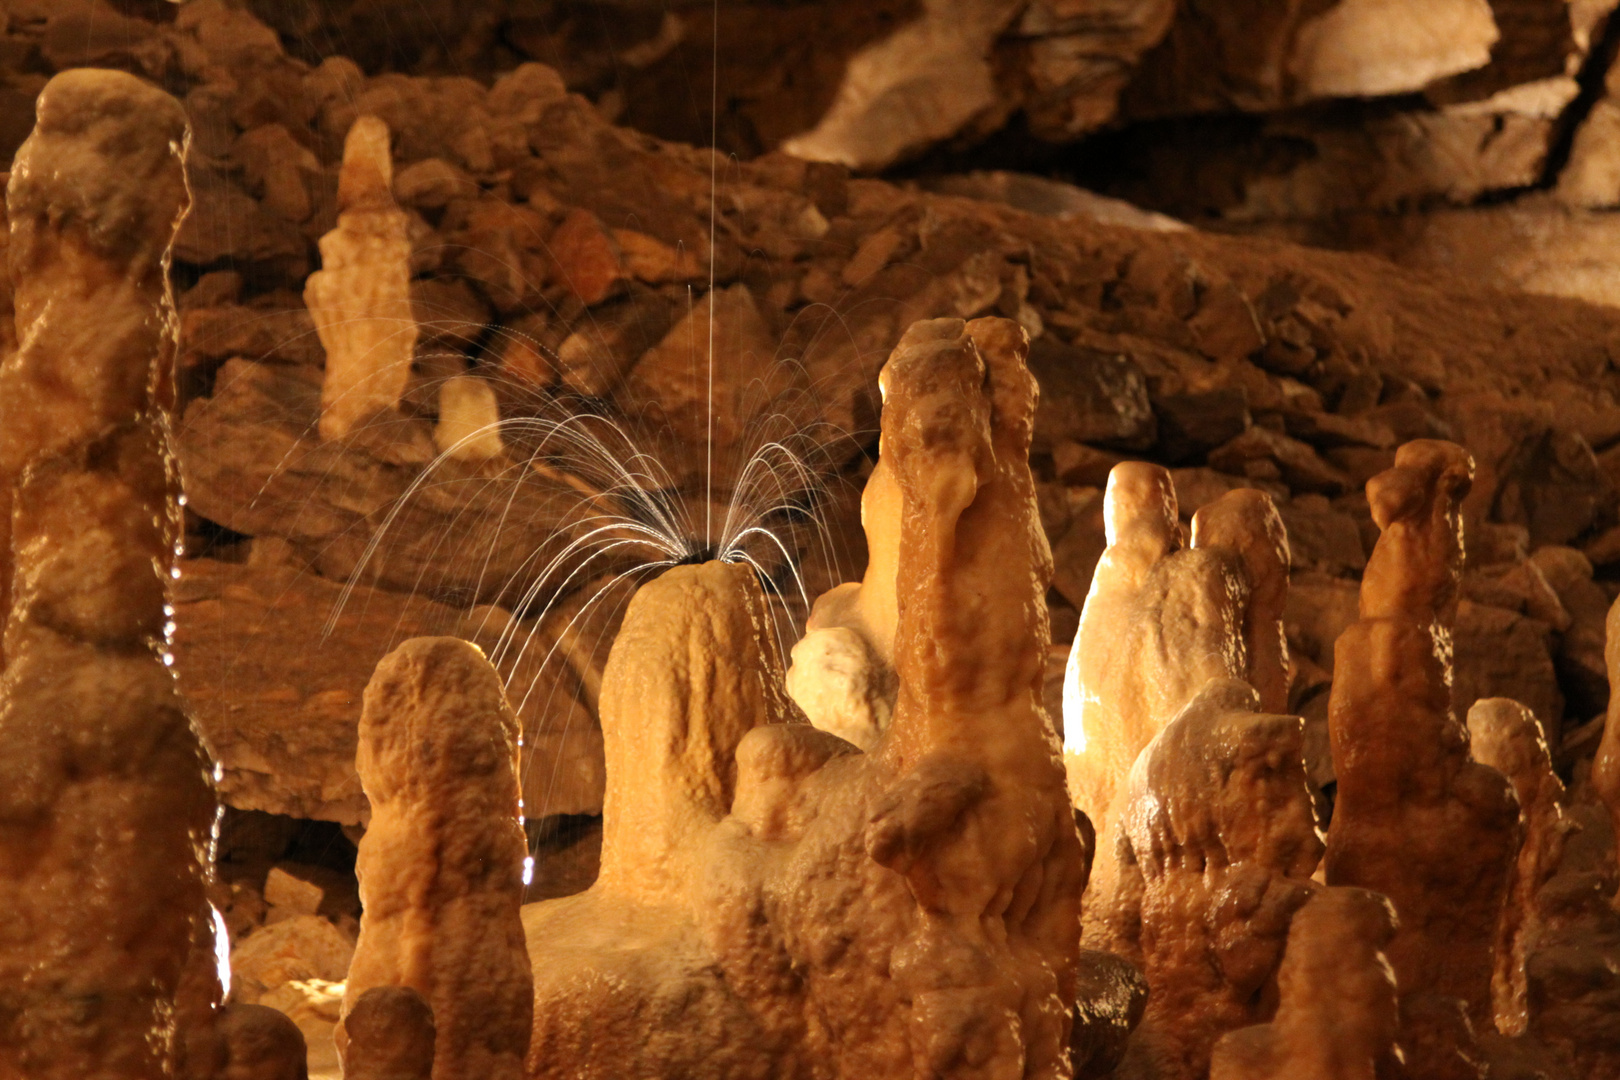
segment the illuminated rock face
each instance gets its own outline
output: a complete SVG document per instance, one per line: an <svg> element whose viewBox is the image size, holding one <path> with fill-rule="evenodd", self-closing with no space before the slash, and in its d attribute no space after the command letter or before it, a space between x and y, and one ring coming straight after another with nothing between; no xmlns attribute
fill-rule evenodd
<svg viewBox="0 0 1620 1080"><path fill-rule="evenodd" d="M109 1076L135 1080L173 1076L180 1045L202 1045L218 996L206 886L216 805L208 756L185 715L164 661L165 593L180 527L164 415L173 405L173 309L168 300L164 256L186 203L181 155L186 118L176 101L125 73L78 70L55 77L38 99L38 126L15 160L7 193L17 347L0 362L0 599L5 605L0 707L0 1007L0 1075L46 1080Z"/></svg>
<svg viewBox="0 0 1620 1080"><path fill-rule="evenodd" d="M345 1016L375 986L406 986L418 991L431 1007L436 1036L432 1075L437 1080L508 1080L522 1076L533 1007L532 985L519 910L526 843L520 820L518 725L496 672L477 647L456 638L419 638L406 642L381 662L366 689L356 764L373 811L360 846L357 867L364 910L359 939L346 981ZM347 1043L346 1020L335 1036L342 1053Z"/></svg>
<svg viewBox="0 0 1620 1080"><path fill-rule="evenodd" d="M1026 458L1036 389L1023 364L1023 331L1004 319L916 323L884 368L883 460L894 481L900 535L909 554L895 573L899 604L893 651L898 687L892 722L867 753L807 723L782 691L782 670L759 586L748 568L718 564L676 568L643 588L632 603L608 665L601 702L608 771L601 878L587 893L525 907L524 921L536 975L535 1035L528 1064L530 1077L1066 1077L1078 970L1078 902L1086 870L1080 837L1066 797L1056 735L1040 704L1049 555L1039 525Z"/></svg>
<svg viewBox="0 0 1620 1080"><path fill-rule="evenodd" d="M1370 1080L1402 1074L1395 1046L1398 1024L1397 988L1382 949L1395 932L1395 915L1386 897L1345 886L1322 889L1292 917L1285 955L1278 973L1278 1003L1273 1020L1227 1034L1215 1046L1209 1080Z"/></svg>
<svg viewBox="0 0 1620 1080"><path fill-rule="evenodd" d="M1266 1018L1292 915L1317 888L1310 879L1323 851L1302 757L1303 722L1299 717L1263 713L1255 690L1239 679L1211 680L1139 756L1131 775L1121 832L1139 881L1132 895L1138 946L1149 988L1146 1018L1132 1039L1127 1060L1150 1076L1196 1080L1206 1075L1212 1046L1222 1034Z"/></svg>
<svg viewBox="0 0 1620 1080"><path fill-rule="evenodd" d="M1324 860L1327 882L1376 890L1393 900L1400 927L1386 950L1402 991L1404 1013L1417 1025L1402 1041L1420 1071L1434 1054L1454 1058L1465 1026L1441 1018L1459 1000L1476 1028L1492 1024L1493 944L1520 841L1519 804L1503 774L1470 759L1467 731L1450 710L1450 648L1463 555L1459 503L1470 485L1473 460L1455 444L1425 440L1401 446L1393 468L1373 477L1366 487L1374 518L1382 532L1363 577L1359 619L1338 638L1328 721L1339 787Z"/></svg>
<svg viewBox="0 0 1620 1080"><path fill-rule="evenodd" d="M409 270L411 250L406 218L392 195L392 164L389 126L374 116L359 117L346 137L338 195L340 210L337 227L320 239L322 269L309 277L304 295L326 353L319 431L324 439L336 439L397 406L407 386L419 331L411 308Z"/></svg>
<svg viewBox="0 0 1620 1080"><path fill-rule="evenodd" d="M1193 519L1193 547L1183 547L1174 491L1168 470L1146 462L1125 462L1112 469L1105 498L1105 524L1109 545L1098 564L1069 660L1064 689L1068 779L1075 805L1094 820L1099 849L1085 917L1088 944L1137 957L1134 871L1129 846L1118 827L1126 797L1123 784L1147 744L1212 680L1241 679L1259 691L1258 709L1276 714L1286 707L1287 651L1280 618L1287 591L1289 555L1285 531L1269 497L1257 491L1235 490L1201 508Z"/></svg>

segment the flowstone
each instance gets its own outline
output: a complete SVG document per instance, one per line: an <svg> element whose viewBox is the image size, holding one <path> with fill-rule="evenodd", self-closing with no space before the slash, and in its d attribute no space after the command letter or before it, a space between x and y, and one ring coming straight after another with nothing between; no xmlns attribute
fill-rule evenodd
<svg viewBox="0 0 1620 1080"><path fill-rule="evenodd" d="M532 1020L533 987L519 910L527 845L522 825L518 765L518 724L495 670L476 646L456 638L417 638L403 644L380 663L365 692L356 765L372 808L371 823L360 842L357 869L364 915L346 982L344 1013L335 1037L340 1053L347 1051L347 1018L367 992L381 985L415 989L430 1004L435 1035L433 1080L511 1080L522 1076Z"/></svg>
<svg viewBox="0 0 1620 1080"><path fill-rule="evenodd" d="M182 1047L204 1046L219 998L207 888L216 808L210 758L184 712L167 665L165 596L181 528L167 432L173 402L174 313L166 281L166 253L188 202L182 164L187 119L177 101L128 74L86 70L57 75L38 98L38 124L13 164L7 192L17 348L0 362L0 599L6 611L0 662L0 1076L48 1080L157 1080L174 1076Z"/></svg>
<svg viewBox="0 0 1620 1080"><path fill-rule="evenodd" d="M747 567L714 563L673 569L637 593L609 659L601 702L608 768L601 877L585 894L526 906L523 917L536 973L535 1033L529 1060L530 1077L603 1078L1068 1077L1079 962L1077 906L1086 871L1081 840L1065 791L1057 735L1040 705L1050 556L1038 521L1027 457L1036 388L1024 365L1024 332L1008 320L922 322L910 328L884 368L883 458L894 479L905 558L895 574L899 613L892 650L899 683L892 721L867 752L809 725L782 690L782 671L761 588ZM1108 1021L1128 1008L1128 989L1114 1008L1087 1011Z"/></svg>
<svg viewBox="0 0 1620 1080"><path fill-rule="evenodd" d="M1359 618L1337 640L1328 723L1338 783L1324 866L1328 884L1363 887L1391 898L1401 924L1386 950L1402 993L1403 1044L1413 1069L1422 1075L1477 1075L1470 1023L1478 1030L1493 1024L1493 947L1521 837L1518 800L1501 772L1471 760L1467 730L1451 710L1451 639L1464 555L1459 503L1470 487L1474 463L1465 450L1451 443L1423 439L1400 447L1393 466L1366 484L1374 520L1382 531L1362 581Z"/></svg>

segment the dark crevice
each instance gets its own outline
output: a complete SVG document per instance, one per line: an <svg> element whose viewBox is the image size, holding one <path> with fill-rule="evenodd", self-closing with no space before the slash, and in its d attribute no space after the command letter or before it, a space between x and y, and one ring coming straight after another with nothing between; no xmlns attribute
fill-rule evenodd
<svg viewBox="0 0 1620 1080"><path fill-rule="evenodd" d="M1553 187L1569 161L1578 132L1600 100L1604 97L1606 76L1620 52L1620 18L1613 12L1607 17L1576 77L1580 89L1576 97L1557 120L1537 188L1548 189Z"/></svg>

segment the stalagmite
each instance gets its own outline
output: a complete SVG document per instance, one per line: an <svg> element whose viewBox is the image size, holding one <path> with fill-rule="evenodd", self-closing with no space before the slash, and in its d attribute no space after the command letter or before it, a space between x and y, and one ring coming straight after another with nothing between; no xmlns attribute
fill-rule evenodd
<svg viewBox="0 0 1620 1080"><path fill-rule="evenodd" d="M1323 850L1302 756L1303 722L1299 717L1263 713L1257 693L1241 679L1212 679L1139 756L1131 775L1121 828L1141 877L1139 945L1150 993L1144 1023L1132 1039L1127 1061L1161 1080L1195 1080L1206 1075L1211 1047L1221 1035L1264 1018L1292 915L1316 888L1310 879Z"/></svg>
<svg viewBox="0 0 1620 1080"><path fill-rule="evenodd" d="M1565 786L1555 772L1541 723L1531 711L1512 699L1494 698L1478 700L1469 711L1467 723L1474 759L1501 772L1512 784L1523 814L1524 837L1503 906L1495 944L1495 969L1492 984L1496 1029L1507 1035L1523 1035L1528 1023L1525 965L1529 953L1543 935L1545 919L1537 894L1558 869L1571 824L1564 812Z"/></svg>
<svg viewBox="0 0 1620 1080"><path fill-rule="evenodd" d="M1278 1002L1273 1020L1226 1034L1215 1046L1209 1076L1214 1080L1368 1080L1402 1075L1395 1041L1399 1025L1396 983L1382 949L1395 933L1396 918L1387 898L1356 888L1332 887L1321 890L1293 916L1278 979Z"/></svg>
<svg viewBox="0 0 1620 1080"><path fill-rule="evenodd" d="M792 664L786 675L787 691L813 724L867 751L889 725L897 691L893 657L894 638L898 615L896 588L900 538L900 491L891 471L880 457L862 493L861 520L868 547L868 563L862 581L842 584L818 597L807 621L805 635L792 649Z"/></svg>
<svg viewBox="0 0 1620 1080"><path fill-rule="evenodd" d="M108 71L72 71L53 78L37 101L37 128L16 156L7 192L18 348L0 364L0 573L7 589L0 697L0 1075L46 1080L108 1076L144 1080L172 1076L179 1026L211 1023L210 1016L176 1015L179 987L198 961L193 945L212 939L206 890L215 808L209 757L183 711L166 664L165 599L180 524L166 434L173 393L174 315L165 275L167 250L188 200L181 167L187 120L177 101L131 76Z"/></svg>
<svg viewBox="0 0 1620 1080"><path fill-rule="evenodd" d="M430 1080L435 1059L436 1030L432 1010L421 995L408 986L377 986L360 995L345 1020L347 1040L343 1055L343 1080Z"/></svg>
<svg viewBox="0 0 1620 1080"><path fill-rule="evenodd" d="M390 131L382 120L365 115L356 120L346 137L338 194L340 212L337 227L320 239L322 269L308 277L304 296L326 354L319 429L322 438L337 439L397 407L409 381L418 332L411 306L409 272L411 250L406 217L393 200Z"/></svg>
<svg viewBox="0 0 1620 1080"><path fill-rule="evenodd" d="M1605 660L1611 690L1602 739L1592 767L1591 780L1600 797L1609 810L1615 836L1620 838L1620 598L1610 608L1606 620Z"/></svg>
<svg viewBox="0 0 1620 1080"><path fill-rule="evenodd" d="M910 329L884 369L883 453L907 558L896 571L897 621L892 655L899 682L892 723L867 753L807 724L781 690L781 665L754 573L742 566L677 567L642 588L631 605L604 676L602 717L609 772L601 876L588 893L526 907L524 920L536 968L536 1030L529 1063L531 1077L897 1076L1068 1077L1084 852L1063 785L1056 733L1040 705L1049 555L1038 522L1027 458L1035 388L1023 364L1024 334L1013 322L989 320L920 322ZM1084 1018L1112 1028L1131 1004L1114 979Z"/></svg>
<svg viewBox="0 0 1620 1080"><path fill-rule="evenodd" d="M1280 619L1288 581L1289 551L1282 523L1268 495L1234 490L1202 508L1194 518L1194 547L1183 548L1174 491L1168 470L1143 462L1125 462L1111 470L1104 506L1108 545L1098 565L1065 673L1064 700L1068 778L1075 805L1093 819L1098 834L1098 854L1085 916L1088 943L1134 956L1133 867L1116 827L1126 795L1120 787L1148 742L1212 679L1243 679L1260 692L1260 709L1277 713L1286 706L1287 650Z"/></svg>
<svg viewBox="0 0 1620 1080"><path fill-rule="evenodd" d="M440 452L461 460L476 462L502 457L504 449L499 426L500 418L495 390L488 380L471 376L457 376L446 380L440 387L438 420L434 430L435 444Z"/></svg>
<svg viewBox="0 0 1620 1080"><path fill-rule="evenodd" d="M1470 760L1467 731L1450 710L1451 635L1464 553L1458 504L1470 486L1473 465L1468 453L1454 444L1423 439L1400 447L1393 467L1369 480L1366 492L1381 534L1363 577L1359 619L1337 639L1330 711L1330 735L1338 783L1325 860L1326 881L1380 891L1393 901L1401 924L1387 951L1400 985L1408 1032L1402 1043L1421 1072L1433 1053L1449 1058L1468 1053L1463 1021L1443 1019L1452 1001L1461 1001L1476 1028L1492 1023L1493 942L1520 841L1519 808L1511 787L1499 772Z"/></svg>
<svg viewBox="0 0 1620 1080"><path fill-rule="evenodd" d="M358 944L346 980L345 1017L374 986L409 986L431 1004L436 1031L433 1080L508 1080L521 1076L529 1039L534 994L519 913L527 848L522 827L518 775L518 725L496 672L477 647L455 638L411 639L382 660L365 692L356 765L373 812L360 846L357 867L364 910ZM346 1019L335 1036L341 1053L346 1043Z"/></svg>
<svg viewBox="0 0 1620 1080"><path fill-rule="evenodd" d="M309 1047L296 1024L285 1015L270 1007L252 1004L233 1004L222 1011L219 1024L219 1037L222 1048L220 1071L214 1080L307 1080L306 1055Z"/></svg>

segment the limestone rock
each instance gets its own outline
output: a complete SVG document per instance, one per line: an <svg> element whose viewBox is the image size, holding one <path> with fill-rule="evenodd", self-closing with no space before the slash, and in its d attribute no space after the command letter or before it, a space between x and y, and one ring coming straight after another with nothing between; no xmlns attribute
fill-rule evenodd
<svg viewBox="0 0 1620 1080"><path fill-rule="evenodd" d="M1347 0L1303 23L1289 63L1300 97L1372 97L1420 90L1437 79L1485 66L1500 35L1489 4L1482 0L1447 0L1419 6L1404 5L1396 0Z"/></svg>
<svg viewBox="0 0 1620 1080"><path fill-rule="evenodd" d="M898 619L892 652L900 684L893 721L868 754L801 722L780 689L780 657L762 619L765 600L748 569L720 564L676 568L643 587L632 602L607 668L602 703L610 769L601 878L586 894L527 907L524 919L536 962L537 1006L530 1075L608 1077L637 1071L669 1077L736 1077L788 1070L815 1059L829 1076L975 1075L1008 1067L1036 1076L1068 1075L1084 852L1063 788L1055 733L1039 706L1046 634L1041 602L1049 566L1026 462L1035 391L1023 365L1023 333L1005 320L941 321L914 326L885 369L884 454L898 534L913 557L897 566ZM1014 896L1015 921L985 906L997 895ZM1114 1006L1085 1012L1112 1026Z"/></svg>
<svg viewBox="0 0 1620 1080"><path fill-rule="evenodd" d="M1620 156L1615 149L1620 137L1620 60L1611 64L1605 79L1603 96L1593 106L1576 132L1568 161L1559 175L1556 192L1559 199L1572 206L1593 209L1606 209L1620 206Z"/></svg>
<svg viewBox="0 0 1620 1080"><path fill-rule="evenodd" d="M1436 1027L1421 1019L1449 1009L1448 1001L1462 1002L1478 1027L1492 1021L1492 947L1520 841L1517 800L1502 774L1469 758L1466 731L1451 712L1450 655L1463 556L1459 505L1472 477L1472 461L1460 446L1423 440L1400 447L1394 468L1371 479L1366 490L1381 533L1362 581L1360 619L1338 638L1330 712L1330 732L1338 784L1324 867L1328 884L1376 889L1393 900L1401 925L1386 951L1418 1026L1403 1043L1418 1063L1469 1051L1466 1016L1454 1027Z"/></svg>
<svg viewBox="0 0 1620 1080"><path fill-rule="evenodd" d="M651 430L669 438L674 454L663 457L676 481L704 478L712 464L715 487L730 489L760 437L762 419L783 409L792 423L796 392L803 394L802 373L778 359L776 339L747 286L740 284L706 294L669 332L632 367L616 398L629 416L644 417Z"/></svg>
<svg viewBox="0 0 1620 1080"><path fill-rule="evenodd" d="M408 267L410 250L405 221L392 196L393 167L388 126L373 115L359 119L347 134L339 193L338 227L321 239L323 268L308 279L305 298L326 351L325 379L322 387L320 433L326 440L342 438L359 426L395 409L405 390L418 333L411 308Z"/></svg>
<svg viewBox="0 0 1620 1080"><path fill-rule="evenodd" d="M231 957L233 1002L257 1004L264 996L294 981L334 983L342 982L351 962L356 945L330 922L316 915L301 915L258 929L233 949Z"/></svg>
<svg viewBox="0 0 1620 1080"><path fill-rule="evenodd" d="M436 1047L436 1028L431 1007L418 992L407 986L378 986L367 990L354 1004L345 1020L348 1041L343 1054L343 1074L346 1080L429 1080L433 1073Z"/></svg>
<svg viewBox="0 0 1620 1080"><path fill-rule="evenodd" d="M186 716L166 663L165 592L181 526L166 435L173 403L174 312L166 288L167 252L187 200L181 155L187 123L177 102L133 76L112 71L76 71L53 78L37 100L37 125L14 162L7 191L9 280L16 322L0 361L0 656L0 903L0 1073L51 1080L99 1075L155 1080L173 1075L180 1052L205 1042L219 997L208 896L210 835L217 809L208 753Z"/></svg>
<svg viewBox="0 0 1620 1080"><path fill-rule="evenodd" d="M1499 771L1511 782L1521 808L1524 835L1499 924L1495 950L1496 968L1492 980L1495 1026L1504 1035L1522 1035L1529 1025L1525 966L1528 954L1544 935L1545 914L1537 896L1559 867L1570 827L1563 810L1565 787L1555 772L1542 727L1533 712L1510 698L1486 698L1474 703L1466 715L1474 759Z"/></svg>
<svg viewBox="0 0 1620 1080"><path fill-rule="evenodd" d="M1530 709L1546 731L1559 733L1565 705L1546 627L1540 621L1503 608L1475 603L1464 599L1459 604L1453 639L1453 710L1464 717L1478 700L1508 697Z"/></svg>
<svg viewBox="0 0 1620 1080"><path fill-rule="evenodd" d="M1374 892L1346 887L1320 889L1293 917L1278 977L1278 1004L1272 1021L1226 1034L1214 1047L1210 1080L1278 1080L1308 1076L1318 1080L1370 1080L1374 1076L1397 1075L1400 1067L1396 1041L1399 1023L1396 984L1382 949L1394 935L1397 919L1388 900Z"/></svg>
<svg viewBox="0 0 1620 1080"><path fill-rule="evenodd" d="M1292 913L1310 898L1322 844L1302 757L1303 721L1297 717L1265 714L1256 691L1235 678L1209 681L1135 761L1123 824L1133 867L1141 876L1139 946L1150 991L1144 1023L1134 1036L1126 1058L1164 1078L1205 1076L1214 1044L1224 1033L1264 1019L1262 990L1276 977Z"/></svg>
<svg viewBox="0 0 1620 1080"><path fill-rule="evenodd" d="M372 987L401 985L415 988L432 1006L436 1032L433 1075L438 1080L484 1077L507 1080L523 1077L534 1008L533 983L519 915L527 850L518 777L519 727L497 674L474 645L454 638L417 638L386 656L367 686L356 764L372 807L372 820L360 844L357 869L364 907L359 940L346 978L345 1013ZM337 1043L341 1052L347 1039L340 1026Z"/></svg>
<svg viewBox="0 0 1620 1080"><path fill-rule="evenodd" d="M1039 452L1065 440L1140 450L1152 445L1156 437L1155 417L1140 368L1127 357L1069 345L1045 335L1031 348L1030 367L1041 387L1041 399L1037 410L1034 448Z"/></svg>
<svg viewBox="0 0 1620 1080"><path fill-rule="evenodd" d="M374 666L404 637L454 633L477 642L496 660L518 709L524 737L524 798L530 816L600 813L603 779L601 736L591 713L581 704L575 679L550 652L551 638L495 609L460 610L414 596L361 587L350 590L292 566L245 565L186 559L174 598L176 670L180 686L221 763L221 796L232 806L356 826L370 815L354 765L363 690Z"/></svg>
<svg viewBox="0 0 1620 1080"><path fill-rule="evenodd" d="M339 1056L334 1041L335 1028L340 1019L344 989L343 984L316 979L290 981L260 997L259 1005L273 1008L282 1013L296 1025L307 1048L306 1061L311 1078L341 1075Z"/></svg>
<svg viewBox="0 0 1620 1080"><path fill-rule="evenodd" d="M491 473L457 461L441 461L426 471L438 453L426 421L401 419L364 429L344 442L321 441L316 435L320 390L310 371L236 360L221 368L212 397L192 402L179 429L178 450L190 507L205 518L250 537L281 537L304 549L317 570L327 577L473 603L498 603L516 608L571 528L568 518L581 510L579 492L562 480L536 473L520 461Z"/></svg>
<svg viewBox="0 0 1620 1080"><path fill-rule="evenodd" d="M439 387L439 415L434 430L434 441L440 452L463 461L484 461L501 457L504 452L496 392L489 381L475 376L458 376L445 380Z"/></svg>

